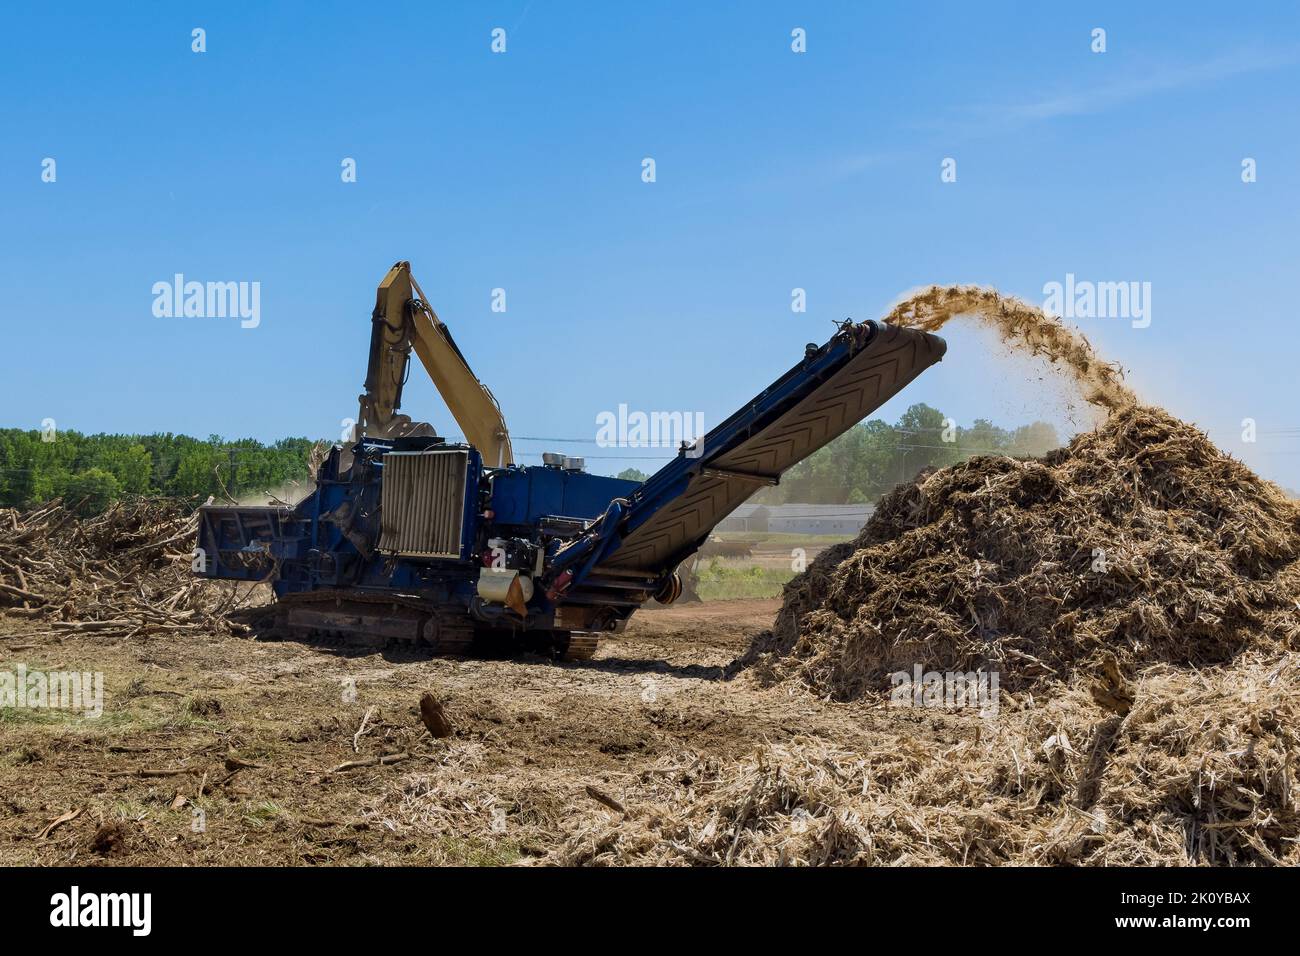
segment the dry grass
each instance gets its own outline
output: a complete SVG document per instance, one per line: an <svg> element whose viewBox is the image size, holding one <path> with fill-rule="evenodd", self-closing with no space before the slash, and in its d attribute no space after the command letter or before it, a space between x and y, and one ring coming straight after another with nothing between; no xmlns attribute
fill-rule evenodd
<svg viewBox="0 0 1300 956"><path fill-rule="evenodd" d="M1160 666L1137 682L1135 707L1124 717L1108 712L1079 687L1055 688L1048 698L1026 698L994 721L938 715L954 742L944 744L913 732L904 716L868 750L841 747L816 737L765 746L744 760L722 761L691 751L663 759L626 792L627 820L573 828L550 862L586 865L667 864L860 865L1295 865L1300 862L1300 816L1294 784L1300 699L1295 659L1251 656L1213 674Z"/></svg>

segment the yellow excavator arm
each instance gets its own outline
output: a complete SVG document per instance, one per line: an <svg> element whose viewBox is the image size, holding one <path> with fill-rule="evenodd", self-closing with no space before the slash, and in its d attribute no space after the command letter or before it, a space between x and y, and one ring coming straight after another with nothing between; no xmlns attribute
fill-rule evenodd
<svg viewBox="0 0 1300 956"><path fill-rule="evenodd" d="M388 272L377 291L365 392L360 396L360 409L354 436L389 438L435 433L431 427L398 413L408 372L410 352L413 348L468 442L479 450L485 465L499 467L513 463L511 443L502 413L490 390L479 381L412 276L409 261L399 261Z"/></svg>

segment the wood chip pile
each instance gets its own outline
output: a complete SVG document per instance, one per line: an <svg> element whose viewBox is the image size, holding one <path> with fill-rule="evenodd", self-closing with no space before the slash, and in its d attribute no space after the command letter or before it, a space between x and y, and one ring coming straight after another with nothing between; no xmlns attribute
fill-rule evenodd
<svg viewBox="0 0 1300 956"><path fill-rule="evenodd" d="M998 671L1003 690L1019 691L1097 668L1113 655L1124 673L1158 662L1197 667L1227 663L1246 650L1277 653L1300 645L1300 507L1277 488L1213 446L1202 432L1155 409L1134 405L1115 411L1103 426L1039 461L983 456L920 477L888 494L855 542L830 549L787 586L775 629L759 638L743 660L771 679L799 678L819 694L846 701L889 686L889 674L921 665L929 671Z"/></svg>

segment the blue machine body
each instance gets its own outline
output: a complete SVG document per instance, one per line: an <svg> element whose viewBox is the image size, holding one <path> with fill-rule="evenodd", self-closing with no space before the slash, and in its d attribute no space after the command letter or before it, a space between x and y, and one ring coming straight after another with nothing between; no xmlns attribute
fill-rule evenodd
<svg viewBox="0 0 1300 956"><path fill-rule="evenodd" d="M498 525L516 528L534 527L547 516L578 518L590 521L600 517L613 499L630 494L640 486L639 482L601 476L554 466L526 466L494 470L491 479L491 510Z"/></svg>
<svg viewBox="0 0 1300 956"><path fill-rule="evenodd" d="M519 570L530 571L548 539L582 532L605 513L611 500L634 493L641 483L553 466L514 466L486 469L474 447L423 438L360 441L350 449L352 462L346 469L344 449L336 446L318 471L316 489L293 508L274 506L209 506L200 510L199 544L205 565L200 573L208 577L247 581L269 580L278 598L323 591L405 595L444 607L450 606L485 623L506 627L554 629L553 603L539 594L525 621L508 620L500 608L483 609L475 591L481 567L495 562L507 568L522 564L519 556L496 542L535 542ZM381 536L381 502L386 459L391 452L430 449L464 450L467 459L459 551L454 557L413 557L383 553L374 546Z"/></svg>

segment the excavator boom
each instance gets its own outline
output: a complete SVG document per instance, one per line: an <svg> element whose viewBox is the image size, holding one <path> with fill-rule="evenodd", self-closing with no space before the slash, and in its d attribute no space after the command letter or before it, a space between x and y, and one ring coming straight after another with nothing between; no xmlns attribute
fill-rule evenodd
<svg viewBox="0 0 1300 956"><path fill-rule="evenodd" d="M468 442L479 450L485 464L498 468L514 463L510 439L500 408L489 389L477 379L444 323L438 317L411 274L409 261L400 261L391 268L377 290L376 306L372 316L372 333L365 392L360 398L360 408L355 437L392 438L433 434L432 428L397 413L409 368L410 351L414 350Z"/></svg>

